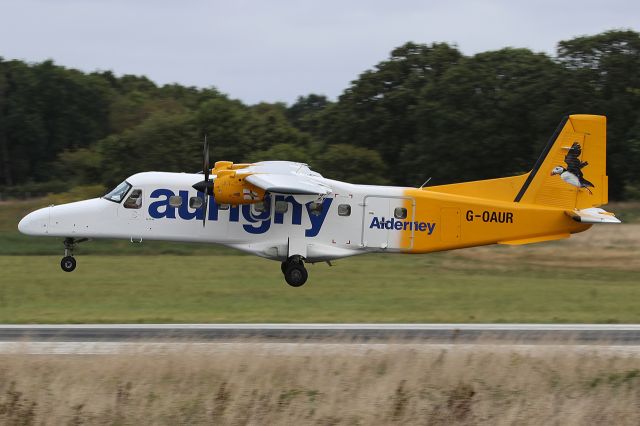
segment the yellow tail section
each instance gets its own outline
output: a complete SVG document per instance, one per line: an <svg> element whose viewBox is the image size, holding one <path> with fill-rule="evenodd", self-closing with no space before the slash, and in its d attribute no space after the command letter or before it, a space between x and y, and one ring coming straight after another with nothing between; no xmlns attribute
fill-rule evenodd
<svg viewBox="0 0 640 426"><path fill-rule="evenodd" d="M606 174L606 117L591 115L571 115L563 120L525 181L514 201L524 203L538 204L567 209L580 209L599 206L608 203L608 178Z"/></svg>
<svg viewBox="0 0 640 426"><path fill-rule="evenodd" d="M531 171L525 175L424 188L423 190L503 201L535 204L561 208L567 210L580 209L599 206L608 203L608 179L606 173L606 117L591 115L572 115L563 119Z"/></svg>

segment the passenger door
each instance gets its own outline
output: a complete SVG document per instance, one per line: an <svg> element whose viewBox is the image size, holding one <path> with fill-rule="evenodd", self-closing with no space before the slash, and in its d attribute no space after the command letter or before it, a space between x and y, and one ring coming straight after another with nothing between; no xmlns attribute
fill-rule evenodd
<svg viewBox="0 0 640 426"><path fill-rule="evenodd" d="M415 212L415 200L410 197L399 197L368 196L364 197L362 244L365 247L384 249L410 249L413 245L414 234L413 223Z"/></svg>

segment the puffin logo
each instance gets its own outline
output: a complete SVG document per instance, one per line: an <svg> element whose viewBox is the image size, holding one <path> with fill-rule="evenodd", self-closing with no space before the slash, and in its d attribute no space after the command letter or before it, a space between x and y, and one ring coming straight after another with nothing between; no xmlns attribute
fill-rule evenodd
<svg viewBox="0 0 640 426"><path fill-rule="evenodd" d="M589 187L595 187L592 183L583 177L582 168L588 165L587 161L583 162L578 158L581 154L581 147L578 142L574 142L566 155L564 160L567 166L566 168L562 166L557 166L551 171L551 175L560 175L560 178L565 182L580 189L584 188L591 194L593 194Z"/></svg>

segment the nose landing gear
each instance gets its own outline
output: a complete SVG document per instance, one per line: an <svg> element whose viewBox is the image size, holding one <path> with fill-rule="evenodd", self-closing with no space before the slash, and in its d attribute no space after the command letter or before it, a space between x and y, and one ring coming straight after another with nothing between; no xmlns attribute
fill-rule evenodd
<svg viewBox="0 0 640 426"><path fill-rule="evenodd" d="M63 271L68 272L72 272L76 267L76 261L74 257L70 256L67 256L63 257L60 264Z"/></svg>
<svg viewBox="0 0 640 426"><path fill-rule="evenodd" d="M88 240L88 238L77 239L71 238L65 238L64 243L64 256L60 263L62 270L66 272L71 272L75 270L77 262L73 256L73 252L75 245Z"/></svg>
<svg viewBox="0 0 640 426"><path fill-rule="evenodd" d="M308 277L308 273L304 266L304 262L301 256L290 256L286 261L281 263L281 269L284 275L286 281L290 286L295 287L299 287L306 283Z"/></svg>

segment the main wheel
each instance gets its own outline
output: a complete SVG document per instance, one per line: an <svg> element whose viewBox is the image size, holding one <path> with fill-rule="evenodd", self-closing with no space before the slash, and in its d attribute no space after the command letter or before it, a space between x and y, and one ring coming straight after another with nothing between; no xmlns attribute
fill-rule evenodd
<svg viewBox="0 0 640 426"><path fill-rule="evenodd" d="M287 266L288 268L289 262L287 261L285 261L281 263L281 270L284 275L286 272Z"/></svg>
<svg viewBox="0 0 640 426"><path fill-rule="evenodd" d="M61 267L63 271L68 272L72 272L76 267L76 261L74 257L70 256L65 256L61 261Z"/></svg>
<svg viewBox="0 0 640 426"><path fill-rule="evenodd" d="M308 275L307 271L302 264L290 263L287 268L284 274L286 282L293 287L299 287L303 285L307 281Z"/></svg>

